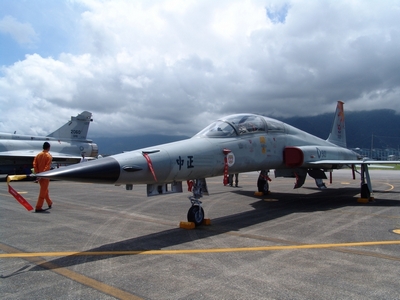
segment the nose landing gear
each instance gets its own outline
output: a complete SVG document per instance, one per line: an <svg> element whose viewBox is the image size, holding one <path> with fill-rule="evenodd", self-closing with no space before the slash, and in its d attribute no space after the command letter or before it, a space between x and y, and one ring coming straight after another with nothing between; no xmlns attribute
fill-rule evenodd
<svg viewBox="0 0 400 300"><path fill-rule="evenodd" d="M202 179L198 179L194 180L192 188L193 196L190 196L189 199L192 205L188 212L187 216L188 222L192 222L197 226L201 225L203 223L204 219L204 211L201 205L202 203L199 199L204 195L202 194L208 195L208 191L205 179L203 177Z"/></svg>
<svg viewBox="0 0 400 300"><path fill-rule="evenodd" d="M188 222L192 222L195 223L195 226L198 226L202 224L204 220L204 211L202 207L201 206L201 201L199 201L197 200L199 204L193 204L193 202L192 201L192 206L189 210L187 216Z"/></svg>

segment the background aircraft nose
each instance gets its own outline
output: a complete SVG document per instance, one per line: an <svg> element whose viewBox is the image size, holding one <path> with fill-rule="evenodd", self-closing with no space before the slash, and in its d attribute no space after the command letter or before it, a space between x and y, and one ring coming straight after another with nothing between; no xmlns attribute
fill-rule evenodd
<svg viewBox="0 0 400 300"><path fill-rule="evenodd" d="M98 183L115 183L118 179L120 175L120 166L117 160L111 157L103 158L91 161L80 163L75 164L70 166L64 167L59 168L37 174L37 177L44 178L60 180L77 181L81 182Z"/></svg>

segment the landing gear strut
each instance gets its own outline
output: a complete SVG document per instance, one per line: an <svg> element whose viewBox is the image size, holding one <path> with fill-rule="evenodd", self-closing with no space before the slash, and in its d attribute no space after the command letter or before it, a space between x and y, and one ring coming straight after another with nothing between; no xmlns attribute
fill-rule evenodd
<svg viewBox="0 0 400 300"><path fill-rule="evenodd" d="M271 180L268 175L269 171L270 170L261 170L258 178L257 183L258 192L262 192L265 196L266 195L269 193L269 185L268 181L272 181Z"/></svg>
<svg viewBox="0 0 400 300"><path fill-rule="evenodd" d="M199 199L203 196L203 192L204 194L208 194L208 192L206 184L205 179L198 179L194 180L192 188L193 196L190 196L189 199L192 205L188 212L187 216L188 222L192 222L197 226L201 225L203 223L204 219L204 211L202 207L201 206L202 202Z"/></svg>
<svg viewBox="0 0 400 300"><path fill-rule="evenodd" d="M361 198L366 199L368 199L368 201L372 200L371 196L372 188L369 174L368 165L366 164L361 164Z"/></svg>

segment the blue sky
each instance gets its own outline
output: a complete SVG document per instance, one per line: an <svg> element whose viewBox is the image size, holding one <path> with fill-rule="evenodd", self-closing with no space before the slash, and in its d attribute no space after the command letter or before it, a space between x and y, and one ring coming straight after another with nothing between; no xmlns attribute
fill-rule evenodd
<svg viewBox="0 0 400 300"><path fill-rule="evenodd" d="M15 62L24 60L26 54L32 54L37 53L44 57L52 56L56 57L63 52L76 52L76 48L73 42L74 32L78 31L76 22L80 20L74 17L79 13L80 5L62 1L47 1L43 0L25 1L19 1L1 0L0 39L1 46L0 61L0 65L11 65Z"/></svg>
<svg viewBox="0 0 400 300"><path fill-rule="evenodd" d="M400 26L400 0L377 1L345 0L330 1L274 0L168 1L84 0L44 1L0 0L0 122L0 131L27 134L48 134L85 109L92 112L94 120L90 130L90 136L122 135L152 133L192 135L217 118L233 113L254 112L273 117L308 116L333 111L338 100L345 101L345 110L371 110L390 107L400 113Z"/></svg>

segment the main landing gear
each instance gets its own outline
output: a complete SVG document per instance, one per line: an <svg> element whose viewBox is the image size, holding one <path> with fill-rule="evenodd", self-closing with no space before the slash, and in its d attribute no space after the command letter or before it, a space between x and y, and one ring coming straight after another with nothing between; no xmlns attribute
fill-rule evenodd
<svg viewBox="0 0 400 300"><path fill-rule="evenodd" d="M201 225L203 223L204 219L204 211L202 207L201 206L202 202L199 199L204 195L202 194L208 195L208 192L205 179L203 177L202 179L198 179L194 180L190 186L193 193L193 195L189 197L192 206L191 207L188 212L187 217L188 222L192 222L197 226Z"/></svg>
<svg viewBox="0 0 400 300"><path fill-rule="evenodd" d="M269 171L270 170L261 170L258 178L257 183L258 192L260 192L266 195L269 193L269 185L268 181L272 181L271 180L268 175Z"/></svg>
<svg viewBox="0 0 400 300"><path fill-rule="evenodd" d="M372 189L371 182L369 174L368 165L366 164L361 164L361 199L365 199L368 201L372 201L373 199L373 197L371 197Z"/></svg>

